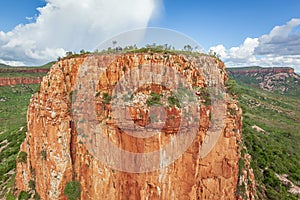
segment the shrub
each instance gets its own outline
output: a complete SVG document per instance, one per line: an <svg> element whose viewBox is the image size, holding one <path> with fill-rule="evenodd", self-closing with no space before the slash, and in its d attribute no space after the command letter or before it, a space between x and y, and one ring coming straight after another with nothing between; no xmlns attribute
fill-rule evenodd
<svg viewBox="0 0 300 200"><path fill-rule="evenodd" d="M8 193L10 194L7 194L6 199L7 200L16 200L16 198L12 193Z"/></svg>
<svg viewBox="0 0 300 200"><path fill-rule="evenodd" d="M25 191L21 191L18 198L20 200L29 200L30 198L30 194L29 194Z"/></svg>
<svg viewBox="0 0 300 200"><path fill-rule="evenodd" d="M204 87L200 89L200 94L202 99L206 101L203 103L207 106L208 106L212 104L211 96L209 91L207 87Z"/></svg>
<svg viewBox="0 0 300 200"><path fill-rule="evenodd" d="M146 104L149 106L157 105L161 105L160 101L161 95L154 92L153 92L149 95L151 95L151 97L147 99Z"/></svg>
<svg viewBox="0 0 300 200"><path fill-rule="evenodd" d="M105 104L109 104L112 98L108 93L103 93L103 103Z"/></svg>
<svg viewBox="0 0 300 200"><path fill-rule="evenodd" d="M65 195L69 197L67 198L70 200L76 200L80 198L81 191L81 187L79 182L77 181L70 181L72 182L68 182L65 187L64 192Z"/></svg>
<svg viewBox="0 0 300 200"><path fill-rule="evenodd" d="M181 107L180 104L179 100L175 97L173 96L169 96L168 99L168 104L171 108L172 107L176 105L179 109Z"/></svg>
<svg viewBox="0 0 300 200"><path fill-rule="evenodd" d="M17 162L26 163L27 161L27 153L23 151L21 151L18 156L17 158Z"/></svg>
<svg viewBox="0 0 300 200"><path fill-rule="evenodd" d="M45 160L47 159L47 154L46 149L42 149L44 150L41 150L40 154L44 161Z"/></svg>
<svg viewBox="0 0 300 200"><path fill-rule="evenodd" d="M35 190L35 181L31 180L29 182L29 188L32 188L30 189Z"/></svg>

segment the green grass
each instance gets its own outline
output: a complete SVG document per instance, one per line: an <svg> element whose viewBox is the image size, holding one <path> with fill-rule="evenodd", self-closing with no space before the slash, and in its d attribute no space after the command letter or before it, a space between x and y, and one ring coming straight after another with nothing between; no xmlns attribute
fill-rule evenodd
<svg viewBox="0 0 300 200"><path fill-rule="evenodd" d="M0 63L0 69L6 69L21 70L33 69L40 68L44 68L49 69L47 68L51 69L49 68L57 61L53 61L51 62L50 62L40 66L18 66L14 67L14 66L7 65Z"/></svg>
<svg viewBox="0 0 300 200"><path fill-rule="evenodd" d="M275 175L276 172L278 175L287 174L289 179L296 185L300 186L300 148L299 144L300 138L300 99L293 96L276 94L251 87L243 82L238 81L237 85L234 80L229 80L227 86L233 94L237 95L241 106L243 110L243 141L252 157L251 165L254 171L259 199L299 199L300 196L293 195L288 192L289 186L284 185ZM265 132L258 132L251 127L255 125L265 130Z"/></svg>
<svg viewBox="0 0 300 200"><path fill-rule="evenodd" d="M16 162L17 157L21 144L24 140L26 131L26 120L27 108L29 104L29 101L33 93L35 93L39 87L39 85L15 85L13 86L0 86L0 91L0 147L3 148L0 153L0 199L4 197L5 194L9 192L10 184L8 183L13 182L15 172ZM20 161L25 161L24 154L20 153L19 155Z"/></svg>
<svg viewBox="0 0 300 200"><path fill-rule="evenodd" d="M7 72L3 73L0 73L0 77L10 78L19 77L25 77L27 78L42 77L46 75L46 73L20 73L16 72L18 73L12 72Z"/></svg>
<svg viewBox="0 0 300 200"><path fill-rule="evenodd" d="M38 68L43 68L50 69L52 65L56 63L56 61L51 61L53 62L50 62L41 66L35 66Z"/></svg>
<svg viewBox="0 0 300 200"><path fill-rule="evenodd" d="M19 67L14 67L6 65L0 63L0 77L6 77L10 78L15 77L42 77L46 75L46 73L33 73L28 71L28 70L41 69L50 69L50 68L55 62L53 61L41 66L30 66L23 67L25 66Z"/></svg>

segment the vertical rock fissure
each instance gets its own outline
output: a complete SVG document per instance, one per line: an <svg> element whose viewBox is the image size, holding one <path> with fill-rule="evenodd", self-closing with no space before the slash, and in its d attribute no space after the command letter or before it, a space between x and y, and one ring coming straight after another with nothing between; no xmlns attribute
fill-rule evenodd
<svg viewBox="0 0 300 200"><path fill-rule="evenodd" d="M71 165L72 169L73 179L77 178L76 177L75 172L75 168L76 152L76 147L75 143L76 137L75 139L76 132L73 120L72 121L72 117L71 116L70 125L70 153Z"/></svg>

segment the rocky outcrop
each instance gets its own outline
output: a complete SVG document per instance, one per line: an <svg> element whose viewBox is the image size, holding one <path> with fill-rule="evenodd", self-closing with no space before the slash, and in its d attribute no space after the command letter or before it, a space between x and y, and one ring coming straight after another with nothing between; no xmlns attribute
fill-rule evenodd
<svg viewBox="0 0 300 200"><path fill-rule="evenodd" d="M5 86L21 84L38 84L42 81L42 77L35 77L29 78L31 77L15 77L13 78L0 78L0 86Z"/></svg>
<svg viewBox="0 0 300 200"><path fill-rule="evenodd" d="M17 162L16 189L18 194L22 191L26 191L32 194L37 193L41 199L68 199L64 192L67 184L74 180L80 184L80 199L219 199L237 199L236 190L238 183L238 163L241 156L240 152L241 132L242 125L241 118L241 110L238 106L236 101L226 94L212 102L209 98L205 89L217 85L223 86L227 78L224 64L212 57L204 55L191 58L181 55L140 53L136 54L128 53L124 55L99 55L90 57L86 55L79 57L62 60L53 65L48 75L43 78L39 92L32 97L27 114L28 131L20 151L27 156L26 162ZM89 133L99 128L88 129L91 122L99 124L103 134L114 145L129 152L142 153L156 151L160 152L156 160L151 160L154 170L142 167L147 160L134 159L132 162L120 157L122 170L109 166L117 163L103 163L99 157L107 154L106 160L113 159L108 156L113 152L108 146L97 145L99 135ZM117 111L119 115L114 115L113 105L114 99L113 91L116 87L123 91L128 91L127 85L117 86L123 79L132 85L145 79L149 74L141 71L133 71L149 67L158 74L168 74L159 78L167 86L150 83L142 85L131 94L125 108L127 115L118 122L118 117L122 117L123 108ZM168 81L178 81L175 71L179 73L181 77L193 86L197 98L192 101L197 103L196 109L185 113L184 110L172 96L172 92L168 88ZM169 162L167 151L160 151L170 144L171 148L183 145L185 141L177 140L182 134L192 134L192 130L196 130L194 138L186 150L176 157L173 162ZM139 138L126 134L133 131L132 122L140 127L145 127L158 132L152 137ZM84 98L86 89L80 92L81 87L87 87L88 83L95 90L89 98ZM197 122L195 127L191 120L184 121L185 114L196 114L199 118L191 119ZM90 106L94 108L96 120L91 120ZM94 86L90 81L95 77L99 78ZM165 73L159 66L167 66ZM77 112L81 114L80 121L76 117ZM191 94L186 93L186 99ZM94 67L86 69L88 65ZM102 73L97 74L96 69ZM152 106L156 103L158 107ZM216 134L220 130L220 135ZM83 81L79 82L84 77Z"/></svg>
<svg viewBox="0 0 300 200"><path fill-rule="evenodd" d="M37 84L41 83L43 74L44 74L48 73L50 69L46 68L16 68L11 67L7 68L0 68L0 73L7 74L18 74L14 77L5 77L5 75L2 76L4 77L0 77L0 86L5 86L21 84ZM33 76L31 77L25 77L21 75L17 75L20 74L30 74Z"/></svg>
<svg viewBox="0 0 300 200"><path fill-rule="evenodd" d="M240 69L236 70L233 68L229 70L228 69L228 73L233 75L242 74L260 74L273 73L271 74L284 73L293 74L295 73L293 68L287 67L283 67L265 68L260 67L255 69L250 69L244 68L246 69Z"/></svg>
<svg viewBox="0 0 300 200"><path fill-rule="evenodd" d="M295 95L299 93L298 88L300 84L300 76L295 73L293 68L286 67L270 68L256 68L254 69L245 67L245 69L241 68L236 69L232 68L228 70L228 74L232 76L239 81L248 84L252 86L257 86L264 90L272 92L277 92Z"/></svg>
<svg viewBox="0 0 300 200"><path fill-rule="evenodd" d="M283 93L284 93L291 89L300 85L300 78L297 74L293 73L281 72L279 73L273 73L265 74L265 75L261 77L257 77L257 80L260 80L259 86L263 89L269 91L279 91Z"/></svg>

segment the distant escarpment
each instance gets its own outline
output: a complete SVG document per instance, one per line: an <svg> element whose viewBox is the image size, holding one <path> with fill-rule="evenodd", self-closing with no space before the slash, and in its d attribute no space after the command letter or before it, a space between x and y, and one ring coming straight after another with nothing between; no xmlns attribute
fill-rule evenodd
<svg viewBox="0 0 300 200"><path fill-rule="evenodd" d="M1 78L0 76L0 86L19 85L17 84L37 84L41 83L42 79L42 77L17 77L3 78L5 77Z"/></svg>
<svg viewBox="0 0 300 200"><path fill-rule="evenodd" d="M233 68L227 69L229 75L233 76L234 79L243 83L253 86L258 86L262 89L272 92L278 92L284 94L299 95L300 76L295 73L293 68L287 67L266 68L258 67L247 67L243 68Z"/></svg>
<svg viewBox="0 0 300 200"><path fill-rule="evenodd" d="M37 84L41 83L42 79L42 77L48 73L50 69L48 68L43 68L23 67L15 67L17 68L6 66L8 67L0 68L0 86L5 86L23 84Z"/></svg>
<svg viewBox="0 0 300 200"><path fill-rule="evenodd" d="M16 180L16 195L25 194L45 200L66 199L175 199L253 199L255 195L254 176L249 164L250 155L241 155L242 128L241 111L236 101L229 94L217 94L216 105L211 101L209 88L218 85L224 88L227 77L224 63L213 57L204 55L188 58L188 56L165 53L127 53L123 55L85 55L73 58L63 59L53 65L48 75L43 78L39 92L31 98L27 116L28 131L18 156ZM157 169L144 172L142 167L145 160L133 159L131 170L123 171L109 166L117 163L106 164L98 158L113 153L109 146L100 146L100 151L96 154L98 137L102 136L90 133L98 127L102 130L103 138L107 138L114 146L129 152L141 153L159 151ZM125 81L130 84L141 83L149 74L142 71L148 67L163 84L143 83L130 94L122 97L125 107L119 110L119 115L114 115L113 104L116 98L113 92L116 88L123 91L129 90L126 85L117 85ZM194 126L192 122L197 122L195 137L187 149L172 162L166 165L171 157L165 149L168 145L171 149L184 145L184 141L180 141L180 130L192 136ZM176 73L189 84L195 93L190 93L179 84L176 95L167 87L169 82L181 82ZM140 138L138 134L134 136L127 134L135 132L131 124L158 132L151 137ZM179 101L185 98L197 104L196 109L186 113ZM80 88L86 87L89 83L94 90L91 95L84 99L85 90L79 92ZM128 169L125 163L131 163L120 155L120 166ZM196 114L196 118L184 121L185 115ZM122 117L122 112L127 113L122 121L118 121L118 117ZM96 84L90 83L93 77L97 77ZM82 116L81 121L75 118L79 112ZM91 122L99 125L88 129ZM98 69L101 73L98 77L94 69ZM243 167L239 166L239 160L243 159ZM91 115L95 115L95 120L89 120ZM83 82L78 84L79 80L84 78ZM95 112L89 112L92 106ZM74 110L75 105L81 109ZM153 167L157 163L153 159Z"/></svg>
<svg viewBox="0 0 300 200"><path fill-rule="evenodd" d="M32 73L45 73L49 72L50 69L48 68L35 68L37 69L31 68L27 68L27 70L24 66L24 68L18 68L14 69L11 67L9 68L0 68L0 73L27 73L25 74Z"/></svg>

